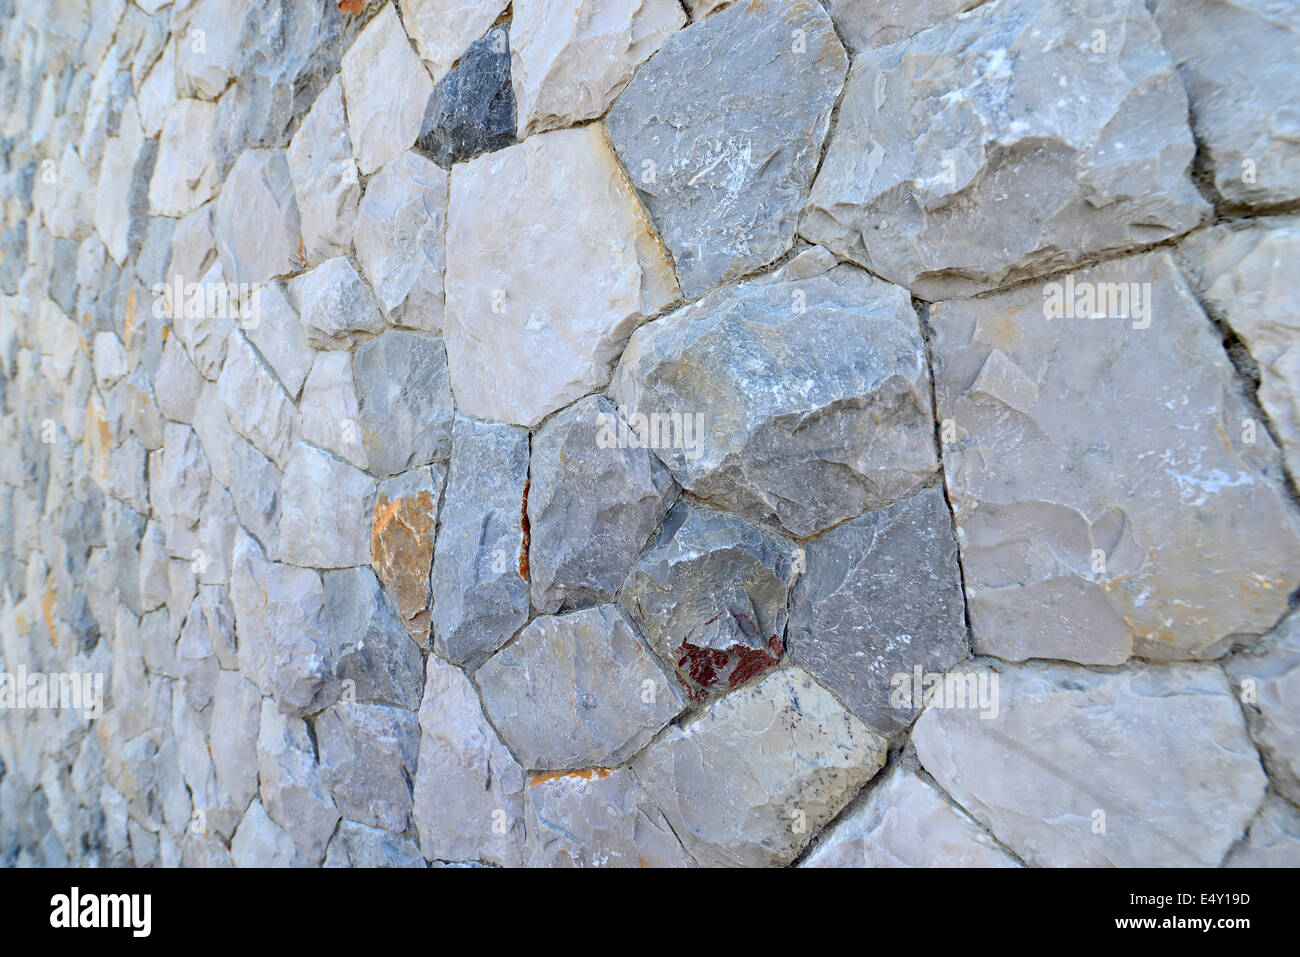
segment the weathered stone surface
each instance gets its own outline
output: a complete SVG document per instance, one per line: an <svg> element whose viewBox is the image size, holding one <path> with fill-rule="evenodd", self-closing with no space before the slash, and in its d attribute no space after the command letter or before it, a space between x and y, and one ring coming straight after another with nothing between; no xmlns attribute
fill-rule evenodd
<svg viewBox="0 0 1300 957"><path fill-rule="evenodd" d="M685 706L684 698L663 672L615 605L603 605L563 615L538 617L515 640L491 658L475 673L485 710L521 764L526 768L549 770L621 764L636 753Z"/></svg>
<svg viewBox="0 0 1300 957"><path fill-rule="evenodd" d="M1290 4L1256 0L1195 0L1189 3L1156 0L1152 7L1164 44L1177 63L1187 88L1197 136L1204 148L1216 189L1228 203L1265 206L1300 199L1300 117L1296 117L1289 91L1291 79L1300 67L1300 11Z"/></svg>
<svg viewBox="0 0 1300 957"><path fill-rule="evenodd" d="M827 0L826 6L847 46L855 53L895 43L978 5L986 0Z"/></svg>
<svg viewBox="0 0 1300 957"><path fill-rule="evenodd" d="M300 213L302 238L306 262L314 266L327 258L348 254L361 191L345 117L341 83L336 77L318 97L292 141L285 155L294 185L297 205Z"/></svg>
<svg viewBox="0 0 1300 957"><path fill-rule="evenodd" d="M521 144L457 165L452 173L447 246L445 337L452 384L459 409L468 414L532 427L554 410L603 385L634 327L678 297L678 288L671 269L597 125L538 135Z"/></svg>
<svg viewBox="0 0 1300 957"><path fill-rule="evenodd" d="M175 85L180 96L210 100L218 98L234 79L243 35L243 27L256 5L256 0L200 0L191 7L192 14L187 27L189 42L184 42L175 63Z"/></svg>
<svg viewBox="0 0 1300 957"><path fill-rule="evenodd" d="M473 686L459 669L429 654L423 701L419 712L420 740L418 765L414 787L414 817L424 857L429 860L478 861L505 866L521 865L525 831L523 812L524 774L485 718Z"/></svg>
<svg viewBox="0 0 1300 957"><path fill-rule="evenodd" d="M240 481L232 483L231 494L235 510L241 524L261 545L270 558L277 559L279 554L280 497L283 475L274 463L241 437L234 437L230 447L230 466L233 473L240 476Z"/></svg>
<svg viewBox="0 0 1300 957"><path fill-rule="evenodd" d="M473 669L504 643L528 620L528 583L522 524L524 516L530 438L525 430L506 425L483 423L458 415L455 420L453 450L437 536L431 581L434 647L443 657Z"/></svg>
<svg viewBox="0 0 1300 957"><path fill-rule="evenodd" d="M687 21L679 3L674 0L619 0L595 4L580 0L516 0L510 31L510 73L523 136L602 116L633 76L638 67Z"/></svg>
<svg viewBox="0 0 1300 957"><path fill-rule="evenodd" d="M421 868L427 866L414 842L406 838L350 821L343 821L331 841L323 866L329 868Z"/></svg>
<svg viewBox="0 0 1300 957"><path fill-rule="evenodd" d="M1293 614L1255 648L1241 652L1226 663L1227 672L1236 685L1249 722L1251 734L1260 749L1265 765L1278 788L1293 802L1300 802L1300 696L1300 617Z"/></svg>
<svg viewBox="0 0 1300 957"><path fill-rule="evenodd" d="M257 742L260 795L268 816L288 833L308 861L316 865L323 860L327 845L339 820L339 814L321 781L321 776L306 723L300 719L287 717L267 698L262 703L260 724Z"/></svg>
<svg viewBox="0 0 1300 957"><path fill-rule="evenodd" d="M281 384L242 334L237 332L230 335L226 359L217 383L217 394L226 412L230 425L259 451L283 469L287 464L298 436L298 415L292 401Z"/></svg>
<svg viewBox="0 0 1300 957"><path fill-rule="evenodd" d="M291 836L269 818L260 800L254 800L245 814L231 843L230 850L231 863L237 868L280 868L299 865L299 851Z"/></svg>
<svg viewBox="0 0 1300 957"><path fill-rule="evenodd" d="M802 235L929 300L967 295L1071 266L1089 256L1159 241L1193 228L1209 211L1188 176L1195 149L1187 123L1186 93L1143 2L1127 0L1100 11L1079 0L999 0L894 45L863 52L854 62L833 137L799 229Z"/></svg>
<svg viewBox="0 0 1300 957"><path fill-rule="evenodd" d="M412 145L419 134L423 108L433 88L432 81L410 45L396 11L386 4L369 23L342 59L342 83L347 102L347 114L352 144L361 174L369 175Z"/></svg>
<svg viewBox="0 0 1300 957"><path fill-rule="evenodd" d="M663 660L674 668L678 679L693 700L699 701L738 686L776 665L781 658L788 614L790 589L798 572L801 550L789 541L724 512L683 500L674 506L628 578L620 599L630 618L639 625Z"/></svg>
<svg viewBox="0 0 1300 957"><path fill-rule="evenodd" d="M403 709L381 705L339 703L321 713L314 721L323 780L344 818L401 834L411 824L412 782L415 775L420 733L415 714Z"/></svg>
<svg viewBox="0 0 1300 957"><path fill-rule="evenodd" d="M515 143L515 98L512 88L508 25L502 23L471 44L454 68L437 83L427 103L416 147L445 170L453 164Z"/></svg>
<svg viewBox="0 0 1300 957"><path fill-rule="evenodd" d="M905 500L838 526L805 546L803 568L792 597L787 650L792 660L807 670L871 727L889 735L909 725L916 714L910 707L899 709L891 699L894 675L911 675L919 665L923 673L944 672L968 654L964 601L951 516L942 489L932 486Z"/></svg>
<svg viewBox="0 0 1300 957"><path fill-rule="evenodd" d="M999 714L986 721L976 709L929 706L918 721L912 736L922 765L954 799L1030 866L1216 866L1253 816L1263 797L1265 778L1245 730L1244 719L1221 670L1214 666L1179 664L1135 665L1119 672L1097 672L1071 666L1032 664L998 668Z"/></svg>
<svg viewBox="0 0 1300 957"><path fill-rule="evenodd" d="M409 150L388 163L368 181L353 234L357 258L385 314L393 324L438 333L443 325L443 276L446 262L445 245L448 187L446 171Z"/></svg>
<svg viewBox="0 0 1300 957"><path fill-rule="evenodd" d="M258 790L257 741L261 708L261 697L256 686L236 672L223 670L217 676L212 707L212 733L209 749L215 773L219 801L239 809L245 808Z"/></svg>
<svg viewBox="0 0 1300 957"><path fill-rule="evenodd" d="M937 792L913 772L897 765L887 777L874 785L865 801L826 832L801 866L848 868L902 868L935 867L992 868L1015 867L1019 864L1003 850L969 816L945 801Z"/></svg>
<svg viewBox="0 0 1300 957"><path fill-rule="evenodd" d="M281 491L280 553L283 560L294 564L323 568L339 568L370 564L369 522L375 502L376 483L368 475L324 451L300 442L285 468Z"/></svg>
<svg viewBox="0 0 1300 957"><path fill-rule="evenodd" d="M330 660L333 678L344 700L396 705L414 712L420 705L423 673L419 649L406 633L389 606L374 574L369 568L357 567L323 573L323 583L329 627Z"/></svg>
<svg viewBox="0 0 1300 957"><path fill-rule="evenodd" d="M157 149L156 144L145 139L134 104L129 102L122 107L116 135L109 138L105 145L96 192L94 222L108 253L116 264L123 264L130 252L137 251L143 239L148 206L147 194Z"/></svg>
<svg viewBox="0 0 1300 957"><path fill-rule="evenodd" d="M1167 253L1121 259L1044 287L1033 286L987 298L939 303L931 309L938 417L951 432L943 450L948 489L956 516L976 651L1014 660L1043 656L1099 664L1120 663L1132 653L1156 659L1217 657L1239 639L1268 631L1287 607L1287 597L1300 582L1300 541L1294 509L1283 492L1280 457L1266 434L1245 442L1240 423L1251 415L1218 334L1201 311ZM1085 292L1108 298L1117 290L1132 295L1128 306L1087 305ZM1069 298L1087 318L1050 318L1056 298Z"/></svg>
<svg viewBox="0 0 1300 957"><path fill-rule="evenodd" d="M509 5L509 0L399 0L403 22L429 72L435 81L445 76L471 43L483 36Z"/></svg>
<svg viewBox="0 0 1300 957"><path fill-rule="evenodd" d="M679 491L666 466L639 442L618 443L618 434L628 435L613 406L601 396L591 396L552 417L533 437L528 504L529 538L529 572L533 605L547 614L610 600L624 581L640 551L657 528Z"/></svg>
<svg viewBox="0 0 1300 957"><path fill-rule="evenodd" d="M168 108L160 136L158 154L149 186L148 198L151 212L163 216L182 217L196 209L214 196L221 185L220 174L213 144L213 122L215 106L211 103L193 99L181 99ZM186 281L196 281L199 276L191 276Z"/></svg>
<svg viewBox="0 0 1300 957"><path fill-rule="evenodd" d="M752 520L779 525L803 537L904 496L928 481L937 468L925 347L907 292L875 279L851 265L835 265L825 250L810 250L776 274L721 291L638 330L629 342L609 392L640 436L663 459L683 486Z"/></svg>
<svg viewBox="0 0 1300 957"><path fill-rule="evenodd" d="M672 36L627 86L605 120L610 139L672 254L684 296L694 299L719 282L740 277L780 257L793 244L799 212L808 196L834 104L844 80L848 61L830 20L816 0L755 0L735 5Z"/></svg>
<svg viewBox="0 0 1300 957"><path fill-rule="evenodd" d="M695 860L703 866L767 866L788 864L815 834L885 762L886 743L850 714L799 668L785 667L771 673L759 683L724 697L685 726L671 728L633 763L633 770Z"/></svg>
<svg viewBox="0 0 1300 957"><path fill-rule="evenodd" d="M238 283L258 283L299 270L300 224L293 184L283 150L249 149L241 154L228 175L217 199L213 221L217 247L226 280Z"/></svg>
<svg viewBox="0 0 1300 957"><path fill-rule="evenodd" d="M436 466L416 469L380 483L371 532L371 558L372 566L397 614L412 639L422 647L427 646L429 635L430 577L433 557L438 509L446 476L446 467Z"/></svg>
<svg viewBox="0 0 1300 957"><path fill-rule="evenodd" d="M293 279L290 284L291 293L310 344L321 349L344 349L354 347L359 337L384 331L385 324L372 294L347 258L336 257Z"/></svg>
<svg viewBox="0 0 1300 957"><path fill-rule="evenodd" d="M531 867L690 867L693 863L661 813L629 770L596 769L571 773L535 776L526 790L527 865Z"/></svg>
<svg viewBox="0 0 1300 957"><path fill-rule="evenodd" d="M1235 868L1283 867L1292 868L1300 866L1300 810L1280 798L1269 796L1255 821L1251 825L1243 841L1230 852L1223 866Z"/></svg>
<svg viewBox="0 0 1300 957"><path fill-rule="evenodd" d="M291 398L297 399L313 363L313 353L302 325L282 283L271 283L259 288L255 295L257 301L249 306L250 315L256 315L256 321L241 322L246 336L270 366Z"/></svg>
<svg viewBox="0 0 1300 957"><path fill-rule="evenodd" d="M353 365L357 391L360 437L371 472L382 478L450 457L454 410L446 357L442 342L436 337L410 331L390 330L357 348Z"/></svg>
<svg viewBox="0 0 1300 957"><path fill-rule="evenodd" d="M306 441L338 455L364 471L369 465L361 436L357 396L354 382L352 353L338 351L325 351L317 354L304 386L299 406L301 436Z"/></svg>
<svg viewBox="0 0 1300 957"><path fill-rule="evenodd" d="M1300 476L1300 369L1300 295L1288 265L1300 255L1300 218L1281 217L1246 224L1239 227L1220 226L1196 233L1179 246L1179 255L1203 305L1216 317L1226 321L1246 345L1259 370L1258 400L1271 421L1273 433L1282 444L1291 477Z"/></svg>

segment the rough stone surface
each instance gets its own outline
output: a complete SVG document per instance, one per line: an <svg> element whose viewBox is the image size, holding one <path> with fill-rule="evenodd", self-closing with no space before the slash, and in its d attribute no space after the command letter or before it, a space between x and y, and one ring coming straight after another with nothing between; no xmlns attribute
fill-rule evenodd
<svg viewBox="0 0 1300 957"><path fill-rule="evenodd" d="M671 728L634 762L633 770L695 860L703 866L769 866L789 863L821 826L830 820L884 763L886 743L845 710L804 672L793 667L776 670L757 684L727 696L688 725Z"/></svg>
<svg viewBox="0 0 1300 957"><path fill-rule="evenodd" d="M286 157L300 214L303 246L306 262L313 265L348 252L361 191L346 122L341 83L336 79L330 83L318 97L289 146Z"/></svg>
<svg viewBox="0 0 1300 957"><path fill-rule="evenodd" d="M603 605L564 615L537 617L516 639L492 657L474 674L488 715L524 768L549 770L621 764L642 749L659 730L680 712L686 702L615 605Z"/></svg>
<svg viewBox="0 0 1300 957"><path fill-rule="evenodd" d="M449 457L454 413L445 352L441 340L421 333L391 330L356 348L353 372L357 389L360 438L371 472L383 478Z"/></svg>
<svg viewBox="0 0 1300 957"><path fill-rule="evenodd" d="M907 726L916 715L910 707L899 709L891 699L895 674L911 675L919 665L923 673L944 672L968 654L963 595L951 518L942 490L931 486L908 499L839 526L805 546L803 570L792 595L787 650L792 660L807 670L873 729L892 734Z"/></svg>
<svg viewBox="0 0 1300 957"><path fill-rule="evenodd" d="M1257 647L1240 653L1227 662L1226 667L1247 715L1252 736L1258 745L1265 764L1278 788L1293 802L1300 802L1300 709L1296 706L1300 698L1300 618L1292 614Z"/></svg>
<svg viewBox="0 0 1300 957"><path fill-rule="evenodd" d="M414 712L382 705L340 703L321 713L314 722L320 757L322 779L345 819L400 834L411 825L412 781L415 776L420 737L420 732Z"/></svg>
<svg viewBox="0 0 1300 957"><path fill-rule="evenodd" d="M984 0L826 0L826 6L848 48L855 53L895 43L981 4Z"/></svg>
<svg viewBox="0 0 1300 957"><path fill-rule="evenodd" d="M824 250L809 250L773 276L727 288L635 332L621 361L609 393L641 437L664 460L684 487L755 521L777 524L802 537L902 497L930 479L937 466L924 342L907 293L849 265L836 265ZM773 369L780 369L780 384L773 386Z"/></svg>
<svg viewBox="0 0 1300 957"><path fill-rule="evenodd" d="M899 43L863 52L853 64L834 134L800 227L801 234L928 300L966 295L1068 267L1091 255L1157 242L1193 228L1208 213L1188 174L1196 150L1187 123L1187 98L1173 61L1160 45L1158 31L1141 0L1126 0L1099 11L1080 0L998 0ZM1094 54L1095 30L1101 30L1104 52Z"/></svg>
<svg viewBox="0 0 1300 957"><path fill-rule="evenodd" d="M922 765L953 798L1028 864L1036 866L1217 866L1252 818L1263 797L1265 777L1245 729L1243 716L1221 671L1214 666L1179 664L1135 666L1122 672L1095 672L1076 667L1040 665L1002 666L998 671L999 715L987 720L972 708L929 707L917 723L913 738Z"/></svg>
<svg viewBox="0 0 1300 957"><path fill-rule="evenodd" d="M430 577L439 504L446 476L446 468L437 465L427 468L419 468L384 481L379 486L371 534L371 563L397 614L413 640L422 646L427 645L429 634Z"/></svg>
<svg viewBox="0 0 1300 957"><path fill-rule="evenodd" d="M452 384L459 409L466 414L532 427L552 411L604 385L632 329L678 296L676 279L615 159L596 125L538 135L523 143L458 165L452 172L447 245L445 337ZM556 202L558 193L574 198L571 202ZM570 308L576 300L585 304L581 311ZM545 245L533 238L546 235Z"/></svg>
<svg viewBox="0 0 1300 957"><path fill-rule="evenodd" d="M249 149L241 154L228 175L216 202L213 223L216 244L226 280L237 283L258 283L295 272L300 265L299 250L301 239L300 218L288 165L283 150Z"/></svg>
<svg viewBox="0 0 1300 957"><path fill-rule="evenodd" d="M385 324L373 295L361 279L351 261L343 257L336 257L295 278L289 286L309 342L318 349L351 348L362 336L384 331Z"/></svg>
<svg viewBox="0 0 1300 957"><path fill-rule="evenodd" d="M515 143L515 96L512 89L508 25L502 24L471 44L454 68L437 83L426 105L417 148L445 170L453 164Z"/></svg>
<svg viewBox="0 0 1300 957"><path fill-rule="evenodd" d="M1016 660L1039 657L1116 665L1133 654L1156 659L1218 657L1237 640L1271 630L1297 584L1300 549L1295 511L1282 486L1281 458L1266 433L1246 443L1240 423L1251 415L1219 335L1198 306L1169 256L1160 252L1082 271L1056 289L1033 286L987 298L937 303L932 309L938 419L952 424L943 452L948 489L956 516L976 651ZM1075 307L1108 284L1140 294L1127 310L1088 307L1085 318L1050 318L1054 294L1073 288Z"/></svg>
<svg viewBox="0 0 1300 957"><path fill-rule="evenodd" d="M369 476L326 452L301 442L286 466L281 488L280 551L284 560L291 563L322 568L340 568L370 563L368 523L375 504L376 482Z"/></svg>
<svg viewBox="0 0 1300 957"><path fill-rule="evenodd" d="M510 4L509 0L399 0L403 22L430 74L435 81L442 79L471 44L483 36Z"/></svg>
<svg viewBox="0 0 1300 957"><path fill-rule="evenodd" d="M1223 866L1237 868L1292 868L1300 866L1300 810L1283 800L1270 796L1266 801L1258 816L1252 823L1243 841L1230 852Z"/></svg>
<svg viewBox="0 0 1300 957"><path fill-rule="evenodd" d="M721 281L738 278L778 258L792 246L799 214L815 173L832 108L843 84L848 61L830 20L816 0L755 0L735 5L672 36L627 86L605 120L610 140L671 252L684 295L693 299Z"/></svg>
<svg viewBox="0 0 1300 957"><path fill-rule="evenodd" d="M427 866L414 842L379 829L349 821L343 821L330 843L323 866L343 868L421 868Z"/></svg>

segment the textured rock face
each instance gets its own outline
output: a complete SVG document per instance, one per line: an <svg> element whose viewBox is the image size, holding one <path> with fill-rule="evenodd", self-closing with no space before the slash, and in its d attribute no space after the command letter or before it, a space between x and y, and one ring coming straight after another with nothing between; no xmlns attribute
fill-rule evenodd
<svg viewBox="0 0 1300 957"><path fill-rule="evenodd" d="M1188 91L1198 139L1204 145L1217 191L1228 203L1265 206L1291 201L1300 196L1300 124L1287 93L1287 77L1293 76L1299 63L1300 13L1292 5L1256 0L1196 0L1190 3L1176 3L1160 0L1152 6L1165 45L1178 64Z"/></svg>
<svg viewBox="0 0 1300 957"><path fill-rule="evenodd" d="M848 61L831 24L817 0L759 0L735 5L674 35L624 90L605 121L610 140L671 252L684 295L693 299L720 281L737 278L781 256L793 242L798 214L808 194L833 105L842 86Z"/></svg>
<svg viewBox="0 0 1300 957"><path fill-rule="evenodd" d="M358 395L360 436L371 471L382 478L449 457L454 413L443 344L436 338L418 333L393 330L362 345L356 350L354 369Z"/></svg>
<svg viewBox="0 0 1300 957"><path fill-rule="evenodd" d="M968 653L960 573L950 515L941 489L931 487L905 500L839 526L805 546L804 566L791 603L788 651L791 657L840 698L860 718L877 731L893 733L908 725L916 713L911 707L899 708L892 698L896 675L911 675L919 665L923 673L945 672Z"/></svg>
<svg viewBox="0 0 1300 957"><path fill-rule="evenodd" d="M434 550L435 529L439 503L446 475L445 467L435 466L413 470L380 483L371 534L371 559L373 567L397 613L413 640L422 646L426 645L429 637L429 582Z"/></svg>
<svg viewBox="0 0 1300 957"><path fill-rule="evenodd" d="M348 259L340 256L330 259L293 280L290 289L310 345L320 349L351 348L363 336L384 331L385 324L372 294Z"/></svg>
<svg viewBox="0 0 1300 957"><path fill-rule="evenodd" d="M659 526L678 490L666 466L650 451L637 443L617 441L628 432L611 403L598 395L580 401L548 421L533 437L528 505L531 602L545 614L610 600L626 577L643 546Z"/></svg>
<svg viewBox="0 0 1300 957"><path fill-rule="evenodd" d="M966 814L944 801L937 792L914 773L900 766L891 771L886 779L874 785L865 802L837 823L804 861L803 866L851 868L928 867L1016 867L1018 862L1004 851Z"/></svg>
<svg viewBox="0 0 1300 957"><path fill-rule="evenodd" d="M847 46L855 53L895 43L981 4L984 0L827 0L826 6Z"/></svg>
<svg viewBox="0 0 1300 957"><path fill-rule="evenodd" d="M907 293L848 265L837 266L824 250L808 250L775 275L722 290L634 333L609 391L642 439L664 460L684 487L755 521L777 524L803 537L907 494L927 481L937 468L924 342ZM781 385L772 387L772 368L781 369Z"/></svg>
<svg viewBox="0 0 1300 957"><path fill-rule="evenodd" d="M681 711L685 702L615 605L604 605L565 615L539 617L477 671L475 677L483 695L484 708L520 762L528 769L563 769L620 764L640 750L656 732Z"/></svg>
<svg viewBox="0 0 1300 957"><path fill-rule="evenodd" d="M504 643L528 620L528 588L523 535L529 444L527 431L513 427L482 423L458 415L455 422L453 450L436 543L431 583L434 643L439 655L473 668Z"/></svg>
<svg viewBox="0 0 1300 957"><path fill-rule="evenodd" d="M414 842L382 830L345 820L340 825L330 844L323 866L345 868L421 868L427 866Z"/></svg>
<svg viewBox="0 0 1300 957"><path fill-rule="evenodd" d="M1087 256L1161 240L1193 228L1208 212L1188 176L1195 149L1187 124L1186 96L1173 63L1158 42L1159 33L1141 1L1129 0L1100 13L1075 0L999 0L897 44L864 52L853 64L834 135L800 227L802 235L929 300L966 295L1071 266Z"/></svg>
<svg viewBox="0 0 1300 957"><path fill-rule="evenodd" d="M509 5L509 0L399 0L403 22L421 57L435 81L444 77L469 46L486 32Z"/></svg>
<svg viewBox="0 0 1300 957"><path fill-rule="evenodd" d="M1268 631L1287 607L1300 547L1294 510L1283 489L1279 455L1266 434L1249 444L1239 424L1251 416L1215 330L1202 313L1168 255L1153 253L1084 271L1052 288L1034 286L984 299L937 303L932 309L938 419L951 427L943 455L962 551L976 651L1018 660L1035 656L1114 665L1134 654L1156 659L1217 657L1237 639ZM1075 305L1087 318L1048 318L1061 294ZM1088 293L1108 301L1121 292L1131 293L1128 308L1087 304ZM1044 607L1054 609L1050 622L1037 613Z"/></svg>
<svg viewBox="0 0 1300 957"><path fill-rule="evenodd" d="M336 78L320 94L295 135L286 155L301 220L302 239L306 261L311 265L348 252L352 225L355 221L361 191L346 123L341 82Z"/></svg>
<svg viewBox="0 0 1300 957"><path fill-rule="evenodd" d="M529 867L688 867L694 864L657 807L629 770L596 769L568 774L539 775L531 781L525 793L528 853L525 862Z"/></svg>
<svg viewBox="0 0 1300 957"><path fill-rule="evenodd" d="M376 482L356 468L314 447L301 442L286 467L281 489L280 550L285 562L323 568L337 568L368 564L371 558L367 528L375 504Z"/></svg>
<svg viewBox="0 0 1300 957"><path fill-rule="evenodd" d="M1270 796L1266 801L1259 815L1251 825L1243 842L1233 849L1224 863L1224 867L1300 867L1300 811L1282 799Z"/></svg>
<svg viewBox="0 0 1300 957"><path fill-rule="evenodd" d="M511 85L508 25L500 25L470 45L454 68L438 82L427 103L417 147L438 165L448 170L453 163L514 144L515 139L515 98Z"/></svg>
<svg viewBox="0 0 1300 957"><path fill-rule="evenodd" d="M448 230L445 329L448 362L459 408L467 414L531 426L556 409L606 383L615 360L636 324L668 305L678 294L675 277L597 126L542 134L522 144L457 165L452 174ZM559 193L581 199L560 205L553 197ZM581 311L570 309L575 299L585 303ZM545 245L534 242L532 236L548 236Z"/></svg>
<svg viewBox="0 0 1300 957"><path fill-rule="evenodd" d="M511 70L522 136L602 116L631 79L638 67L687 21L684 13L675 0L617 0L596 4L580 0L521 0L515 4L510 46Z"/></svg>
<svg viewBox="0 0 1300 957"><path fill-rule="evenodd" d="M159 215L181 217L198 208L215 194L220 183L220 175L212 143L215 108L211 103L183 98L167 109L161 132L158 155L149 187L150 211Z"/></svg>
<svg viewBox="0 0 1300 957"><path fill-rule="evenodd" d="M720 511L682 501L669 512L662 526L631 573L620 597L623 605L694 701L699 701L738 686L776 665L781 658L788 614L790 588L799 571L801 550L793 543Z"/></svg>
<svg viewBox="0 0 1300 957"><path fill-rule="evenodd" d="M238 283L258 283L294 272L299 264L300 216L296 203L293 183L283 150L245 150L234 164L216 202L213 225L217 248L226 280Z"/></svg>
<svg viewBox="0 0 1300 957"><path fill-rule="evenodd" d="M634 762L633 769L695 861L705 866L746 866L784 864L792 860L817 829L831 819L884 762L886 745L800 669L782 667L753 686L731 694L685 727L673 727Z"/></svg>
<svg viewBox="0 0 1300 957"><path fill-rule="evenodd" d="M1221 671L1209 665L1138 666L1120 673L1101 673L1068 666L1006 666L999 669L1000 715L985 721L975 709L929 707L918 722L913 737L922 765L955 800L1028 864L1039 866L1217 866L1263 800L1265 777L1245 730L1242 714ZM1141 734L1125 733L1124 728L1142 728Z"/></svg>
<svg viewBox="0 0 1300 957"><path fill-rule="evenodd" d="M1283 793L1293 801L1300 800L1300 714L1295 703L1300 699L1300 621L1294 615L1289 617L1256 648L1239 654L1225 665L1250 720L1251 733L1258 746L1272 779Z"/></svg>
<svg viewBox="0 0 1300 957"><path fill-rule="evenodd" d="M342 815L349 820L397 833L404 832L411 823L412 795L410 783L415 774L420 735L415 713L382 705L339 704L323 712L315 721L322 777Z"/></svg>

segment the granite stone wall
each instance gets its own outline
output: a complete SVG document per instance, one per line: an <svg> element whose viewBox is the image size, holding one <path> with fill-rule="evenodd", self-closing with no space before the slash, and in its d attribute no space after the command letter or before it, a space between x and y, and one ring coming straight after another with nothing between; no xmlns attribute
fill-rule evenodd
<svg viewBox="0 0 1300 957"><path fill-rule="evenodd" d="M0 0L0 864L131 866L1036 866L1300 864L1300 525L1300 111L1300 7L1288 0L145 0Z"/></svg>

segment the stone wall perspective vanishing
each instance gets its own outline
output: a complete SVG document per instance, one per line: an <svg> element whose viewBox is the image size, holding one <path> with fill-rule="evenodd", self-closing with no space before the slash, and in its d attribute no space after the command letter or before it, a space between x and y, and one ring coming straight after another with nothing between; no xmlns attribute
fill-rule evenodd
<svg viewBox="0 0 1300 957"><path fill-rule="evenodd" d="M1300 861L1300 277L1300 3L1277 0L0 0L0 866L1262 866Z"/></svg>

